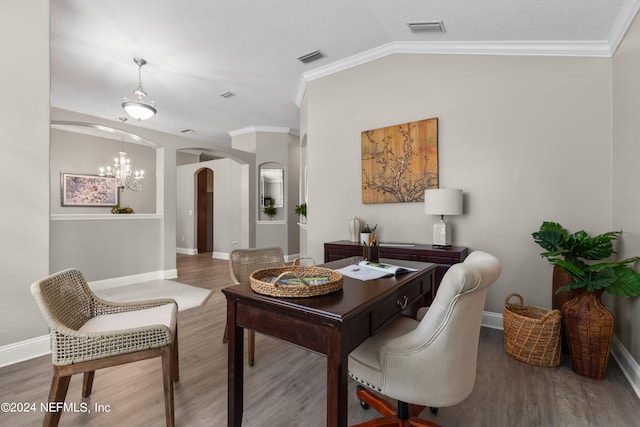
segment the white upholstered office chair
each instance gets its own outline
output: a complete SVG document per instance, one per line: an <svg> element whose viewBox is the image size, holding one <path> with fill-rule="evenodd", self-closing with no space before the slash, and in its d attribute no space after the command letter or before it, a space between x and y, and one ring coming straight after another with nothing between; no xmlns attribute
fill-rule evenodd
<svg viewBox="0 0 640 427"><path fill-rule="evenodd" d="M420 322L404 316L398 317L378 333L365 341L349 355L349 375L369 388L388 397L398 400L397 408L362 386L358 386L357 394L363 408L373 407L385 417L363 423L358 426L436 426L437 424L416 418L425 407L430 407L434 413L438 408L455 405L467 398L473 388L476 374L477 352L482 315L488 287L496 281L501 272L501 265L498 259L488 253L476 251L468 256L463 263L453 265L444 276L434 301Z"/></svg>
<svg viewBox="0 0 640 427"><path fill-rule="evenodd" d="M285 265L284 256L281 247L271 247L258 249L251 248L247 249L238 249L232 250L229 256L229 265L231 278L234 284L249 282L251 274L255 271L262 268L281 267ZM248 365L253 367L255 359L255 332L248 329ZM227 343L228 329L228 324L224 330L223 343Z"/></svg>
<svg viewBox="0 0 640 427"><path fill-rule="evenodd" d="M82 397L87 397L91 394L95 370L160 356L162 363L165 415L167 427L174 427L174 397L173 382L179 380L177 322L177 303L171 299L164 299L130 302L111 302L100 299L89 288L81 272L75 269L67 269L49 276L32 284L31 292L49 326L53 367L53 375L48 402L64 402L72 374L83 373ZM43 426L57 426L61 415L61 410L45 412Z"/></svg>

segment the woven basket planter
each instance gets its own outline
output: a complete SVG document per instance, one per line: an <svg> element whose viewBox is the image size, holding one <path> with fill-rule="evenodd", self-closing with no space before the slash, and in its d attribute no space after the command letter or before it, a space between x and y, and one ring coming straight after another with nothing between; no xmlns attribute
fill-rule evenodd
<svg viewBox="0 0 640 427"><path fill-rule="evenodd" d="M517 360L536 366L554 367L560 364L562 355L560 334L561 330L561 314L559 310L550 310L546 308L524 305L522 295L512 293L505 300L505 308L503 312L504 338L504 344L505 352ZM510 302L511 297L518 297L519 303L515 304Z"/></svg>

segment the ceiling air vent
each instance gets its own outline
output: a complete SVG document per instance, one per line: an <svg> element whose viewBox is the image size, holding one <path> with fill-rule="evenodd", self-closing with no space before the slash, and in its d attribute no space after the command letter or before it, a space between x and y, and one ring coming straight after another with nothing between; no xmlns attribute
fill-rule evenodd
<svg viewBox="0 0 640 427"><path fill-rule="evenodd" d="M308 53L297 58L300 61L306 64L319 59L323 58L325 55L319 50L315 50L315 51Z"/></svg>
<svg viewBox="0 0 640 427"><path fill-rule="evenodd" d="M189 133L194 133L195 131L195 130L188 128L186 129L184 129L179 132L186 134Z"/></svg>
<svg viewBox="0 0 640 427"><path fill-rule="evenodd" d="M234 96L234 95L235 94L230 91L226 91L221 93L218 95L224 98L228 98Z"/></svg>
<svg viewBox="0 0 640 427"><path fill-rule="evenodd" d="M428 22L411 22L407 24L411 31L416 33L425 32L438 32L443 33L446 31L444 25L442 21L430 21Z"/></svg>

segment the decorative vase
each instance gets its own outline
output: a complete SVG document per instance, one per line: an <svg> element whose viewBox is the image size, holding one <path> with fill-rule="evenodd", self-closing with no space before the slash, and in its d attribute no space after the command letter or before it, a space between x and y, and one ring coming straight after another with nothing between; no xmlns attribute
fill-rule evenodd
<svg viewBox="0 0 640 427"><path fill-rule="evenodd" d="M568 290L557 293L558 289L574 281L571 275L559 266L554 265L553 269L552 288L552 309L556 309L562 312L562 308L566 302L570 301L575 295L574 290ZM561 332L561 341L563 352L570 352L565 331L564 328Z"/></svg>
<svg viewBox="0 0 640 427"><path fill-rule="evenodd" d="M369 238L371 235L371 233L360 233L359 238L360 236L360 242L366 244L364 245L368 244L369 240Z"/></svg>
<svg viewBox="0 0 640 427"><path fill-rule="evenodd" d="M359 242L360 221L357 217L353 217L349 220L348 227L349 225L350 241L353 242Z"/></svg>
<svg viewBox="0 0 640 427"><path fill-rule="evenodd" d="M594 379L603 379L605 375L609 357L614 330L615 318L612 312L600 302L603 290L589 292L583 289L576 289L574 298L564 304L562 310L562 319L570 351L573 371L582 376Z"/></svg>
<svg viewBox="0 0 640 427"><path fill-rule="evenodd" d="M574 281L571 275L559 266L554 265L553 269L552 294L552 309L562 310L563 305L575 296L575 292L571 290L556 293L558 289Z"/></svg>

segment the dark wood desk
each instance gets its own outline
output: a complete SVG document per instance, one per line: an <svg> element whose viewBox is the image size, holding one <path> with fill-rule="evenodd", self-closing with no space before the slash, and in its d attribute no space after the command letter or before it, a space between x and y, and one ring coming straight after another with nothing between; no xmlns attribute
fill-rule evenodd
<svg viewBox="0 0 640 427"><path fill-rule="evenodd" d="M344 276L343 290L323 296L308 298L274 298L254 293L248 282L222 289L227 299L228 349L228 426L241 426L243 413L243 328L250 329L327 356L327 427L347 427L347 416L348 354L367 338L375 333L390 320L402 312L407 305L432 292L436 264L394 260L394 264L417 268L418 271L391 277L364 282ZM338 268L351 264L353 259L344 259L323 265L330 268Z"/></svg>

